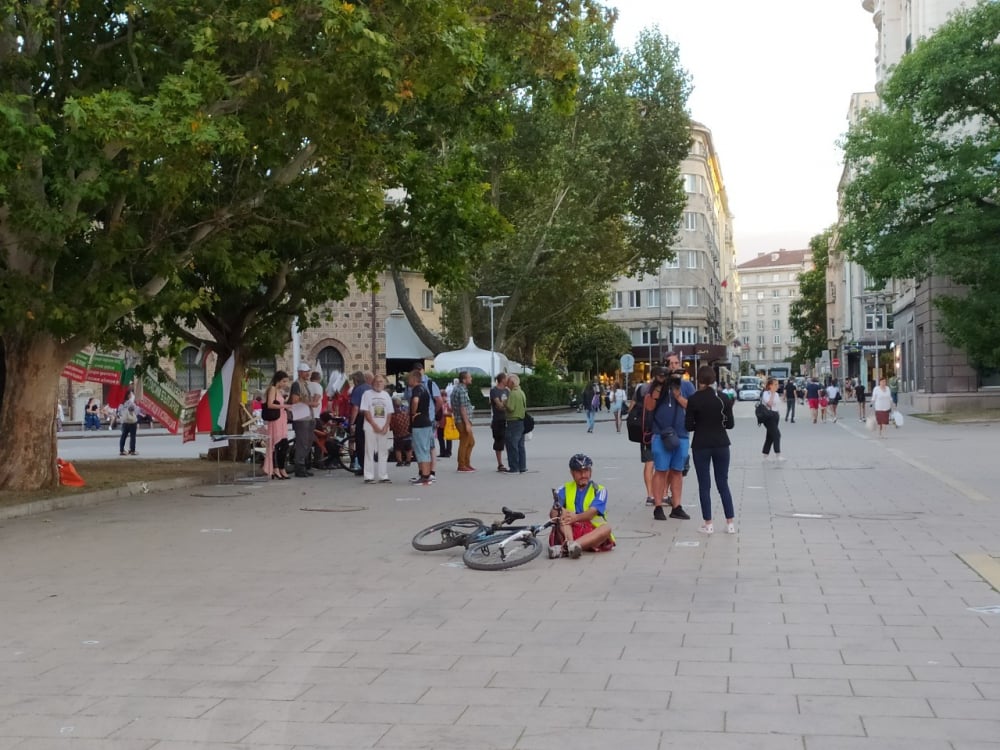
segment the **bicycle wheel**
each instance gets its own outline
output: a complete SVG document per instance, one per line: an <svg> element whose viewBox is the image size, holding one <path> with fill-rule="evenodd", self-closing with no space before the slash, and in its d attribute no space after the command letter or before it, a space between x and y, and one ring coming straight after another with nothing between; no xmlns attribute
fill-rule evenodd
<svg viewBox="0 0 1000 750"><path fill-rule="evenodd" d="M479 519L471 518L462 518L438 523L417 533L412 540L412 546L419 551L436 551L458 546L463 544L467 536L481 533L486 528Z"/></svg>
<svg viewBox="0 0 1000 750"><path fill-rule="evenodd" d="M533 536L528 536L515 540L501 548L498 543L510 537L512 533L493 535L468 547L463 554L463 562L472 569L488 571L509 569L527 563L539 556L542 550L542 543Z"/></svg>

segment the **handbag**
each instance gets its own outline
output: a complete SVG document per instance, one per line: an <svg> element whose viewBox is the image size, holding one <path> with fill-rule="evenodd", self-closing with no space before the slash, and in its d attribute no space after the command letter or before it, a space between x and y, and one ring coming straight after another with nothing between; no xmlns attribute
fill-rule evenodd
<svg viewBox="0 0 1000 750"><path fill-rule="evenodd" d="M673 427L668 427L660 434L662 446L669 452L672 452L678 449L680 445L680 439Z"/></svg>
<svg viewBox="0 0 1000 750"><path fill-rule="evenodd" d="M529 414L531 413L526 412L523 418L524 434L529 434L533 431L535 424L535 419Z"/></svg>
<svg viewBox="0 0 1000 750"><path fill-rule="evenodd" d="M268 408L266 407L261 409L261 419L266 422L277 421L280 415L280 410L276 408Z"/></svg>
<svg viewBox="0 0 1000 750"><path fill-rule="evenodd" d="M756 416L758 425L764 424L770 417L772 410L765 406L762 401L759 401L755 409L755 416Z"/></svg>
<svg viewBox="0 0 1000 750"><path fill-rule="evenodd" d="M453 415L446 415L445 420L443 434L444 440L458 440L460 437Z"/></svg>

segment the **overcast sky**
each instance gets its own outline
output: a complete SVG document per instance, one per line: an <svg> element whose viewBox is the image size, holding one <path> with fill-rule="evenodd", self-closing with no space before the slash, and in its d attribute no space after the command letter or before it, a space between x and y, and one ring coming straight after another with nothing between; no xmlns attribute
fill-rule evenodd
<svg viewBox="0 0 1000 750"><path fill-rule="evenodd" d="M689 104L692 117L711 129L733 215L737 255L740 263L765 250L806 248L809 239L836 220L836 189L842 168L841 154L835 143L847 129L846 116L851 93L874 90L876 33L871 14L863 10L861 0L787 0L780 2L741 0L605 0L620 11L616 37L622 46L630 46L641 28L656 26L679 47L682 66L690 73L694 88Z"/></svg>

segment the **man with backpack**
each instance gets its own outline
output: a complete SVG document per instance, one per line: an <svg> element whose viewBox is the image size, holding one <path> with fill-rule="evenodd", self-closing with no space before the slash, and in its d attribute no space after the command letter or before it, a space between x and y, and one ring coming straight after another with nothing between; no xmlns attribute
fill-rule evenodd
<svg viewBox="0 0 1000 750"><path fill-rule="evenodd" d="M587 432L592 433L594 429L596 413L600 410L601 404L601 396L599 379L595 376L592 382L585 387L583 394L583 403L586 411L587 423Z"/></svg>

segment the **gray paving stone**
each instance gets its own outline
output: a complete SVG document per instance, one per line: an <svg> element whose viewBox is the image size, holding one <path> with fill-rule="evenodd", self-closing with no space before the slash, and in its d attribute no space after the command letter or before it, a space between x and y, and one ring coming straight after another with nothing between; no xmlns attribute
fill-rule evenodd
<svg viewBox="0 0 1000 750"><path fill-rule="evenodd" d="M798 709L801 714L849 715L854 716L868 715L930 717L935 715L928 701L922 698L822 696L803 696L798 697Z"/></svg>
<svg viewBox="0 0 1000 750"><path fill-rule="evenodd" d="M719 709L711 710L715 707L707 707L700 710L688 710L680 711L672 709L664 711L652 711L642 705L631 708L599 708L594 711L589 726L604 729L641 730L649 729L681 731L707 731L722 732L725 727L725 712Z"/></svg>
<svg viewBox="0 0 1000 750"><path fill-rule="evenodd" d="M863 738L836 736L820 736L806 735L805 740L805 750L953 750L953 745L945 740L929 739L896 739L884 737L872 738Z"/></svg>
<svg viewBox="0 0 1000 750"><path fill-rule="evenodd" d="M785 734L801 736L809 732L823 734L845 736L865 736L865 728L862 724L860 717L851 715L791 714L731 711L726 713L725 722L727 731L750 733Z"/></svg>
<svg viewBox="0 0 1000 750"><path fill-rule="evenodd" d="M563 728L537 727L526 729L517 741L514 750L564 750L569 747L575 750L604 750L608 747L626 747L632 750L657 750L660 746L660 732L653 730L642 730L582 728Z"/></svg>
<svg viewBox="0 0 1000 750"><path fill-rule="evenodd" d="M467 725L450 727L432 727L410 724L399 724L392 727L378 742L374 747L381 748L407 748L433 750L466 750L472 747L488 750L511 750L522 733L522 726L508 726L504 727Z"/></svg>
<svg viewBox="0 0 1000 750"><path fill-rule="evenodd" d="M951 719L937 718L908 718L904 719L892 717L870 716L863 717L868 736L875 737L912 738L919 739L937 738L955 741L994 742L1000 735L1000 720Z"/></svg>
<svg viewBox="0 0 1000 750"><path fill-rule="evenodd" d="M242 738L244 742L252 747L262 744L274 744L294 746L311 746L335 748L372 748L387 732L393 726L389 723L331 723L266 721Z"/></svg>
<svg viewBox="0 0 1000 750"><path fill-rule="evenodd" d="M321 702L298 700L225 699L218 702L199 718L214 720L243 722L251 720L285 722L297 721L310 722L323 722L345 704L341 703Z"/></svg>

